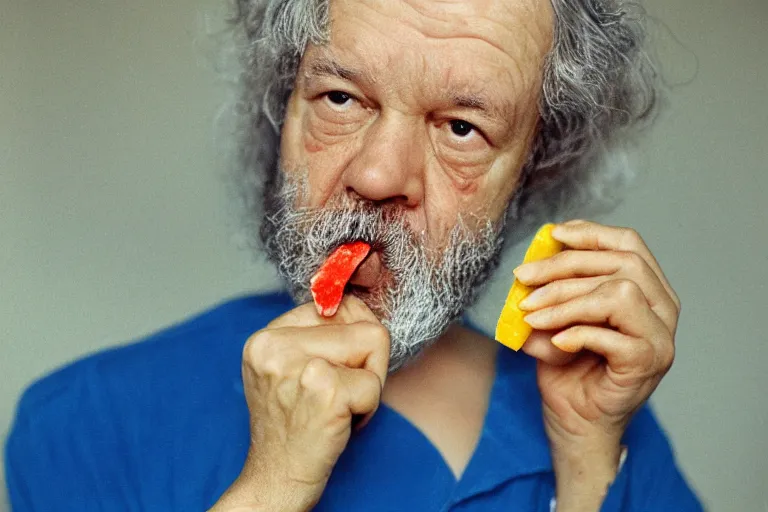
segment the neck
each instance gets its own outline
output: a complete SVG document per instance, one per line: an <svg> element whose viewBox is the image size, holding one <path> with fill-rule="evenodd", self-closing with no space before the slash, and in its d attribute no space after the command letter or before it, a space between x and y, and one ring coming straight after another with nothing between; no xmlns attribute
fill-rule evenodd
<svg viewBox="0 0 768 512"><path fill-rule="evenodd" d="M414 361L388 377L382 400L395 406L404 399L415 398L421 394L448 394L467 383L478 378L484 382L492 382L495 372L495 363L499 345L493 340L455 323L439 340L424 350Z"/></svg>
<svg viewBox="0 0 768 512"><path fill-rule="evenodd" d="M403 368L389 377L396 379L402 374L420 373L437 367L459 365L463 367L473 367L477 365L495 361L498 345L495 341L455 322L442 336Z"/></svg>
<svg viewBox="0 0 768 512"><path fill-rule="evenodd" d="M446 462L457 477L461 474L479 438L489 401L490 392L494 381L496 356L499 344L488 338L459 325L454 325L435 343L427 349L414 361L389 377L383 392L382 400L390 407L397 411L423 432L442 454Z"/></svg>

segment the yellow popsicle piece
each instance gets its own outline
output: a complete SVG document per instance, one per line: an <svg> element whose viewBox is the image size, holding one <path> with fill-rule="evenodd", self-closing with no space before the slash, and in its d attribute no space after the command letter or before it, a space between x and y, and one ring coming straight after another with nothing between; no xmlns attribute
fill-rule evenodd
<svg viewBox="0 0 768 512"><path fill-rule="evenodd" d="M527 286L515 280L511 287L499 317L496 328L495 339L506 346L516 351L521 348L533 330L523 319L526 313L519 309L518 304L531 293L535 288ZM553 238L551 234L554 224L545 224L538 230L526 252L523 263L527 263L544 259L555 255L563 250L563 244Z"/></svg>

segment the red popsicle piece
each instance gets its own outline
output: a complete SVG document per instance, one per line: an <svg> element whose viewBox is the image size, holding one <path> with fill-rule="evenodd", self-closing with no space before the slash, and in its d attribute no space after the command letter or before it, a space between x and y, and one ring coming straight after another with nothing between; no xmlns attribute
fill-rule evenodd
<svg viewBox="0 0 768 512"><path fill-rule="evenodd" d="M335 314L342 300L345 286L357 268L367 256L370 250L370 245L360 240L342 245L335 250L310 280L310 289L318 312L321 316L330 317Z"/></svg>

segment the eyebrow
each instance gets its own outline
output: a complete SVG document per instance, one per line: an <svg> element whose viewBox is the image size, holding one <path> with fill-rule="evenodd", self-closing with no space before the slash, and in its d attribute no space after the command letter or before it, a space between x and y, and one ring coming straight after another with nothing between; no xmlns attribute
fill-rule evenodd
<svg viewBox="0 0 768 512"><path fill-rule="evenodd" d="M473 94L467 94L465 95L454 95L452 99L453 105L458 108L464 108L476 110L489 119L497 119L510 122L515 118L515 110L512 106L505 102L503 106L499 106L489 101L481 95Z"/></svg>
<svg viewBox="0 0 768 512"><path fill-rule="evenodd" d="M362 78L366 75L359 71L343 66L337 62L329 58L321 57L311 63L309 67L308 73L313 76L327 76L340 78L349 81L355 81Z"/></svg>

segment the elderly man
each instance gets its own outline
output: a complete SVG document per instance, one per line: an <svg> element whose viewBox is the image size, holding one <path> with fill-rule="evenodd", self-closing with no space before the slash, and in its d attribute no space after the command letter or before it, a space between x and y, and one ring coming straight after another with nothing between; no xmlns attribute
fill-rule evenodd
<svg viewBox="0 0 768 512"><path fill-rule="evenodd" d="M645 403L672 363L679 302L650 251L635 232L578 220L559 224L552 234L568 247L561 255L515 269L519 281L540 288L521 305L534 332L520 354L501 346L461 318L497 265L505 240L527 234L536 223L598 205L622 173L605 160L654 109L653 72L641 50L643 27L622 0L240 0L235 21L243 51L242 190L260 224L263 246L285 279L291 293L250 297L227 303L140 343L86 358L33 385L23 397L6 452L11 503L19 510L52 510L377 511L433 510L686 511L702 509L676 467L670 447ZM337 315L323 318L309 301L309 281L331 251L349 241L367 241L372 251L352 277Z"/></svg>

